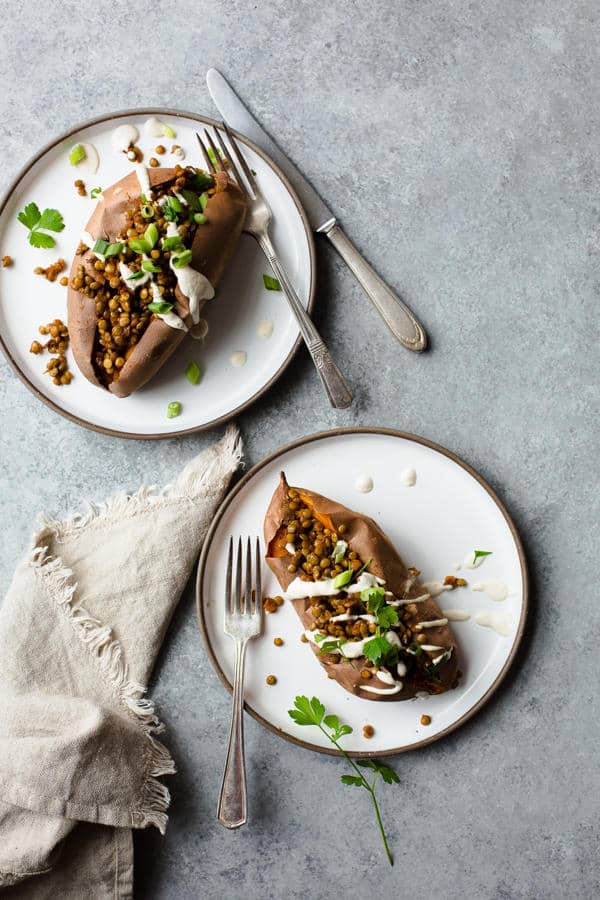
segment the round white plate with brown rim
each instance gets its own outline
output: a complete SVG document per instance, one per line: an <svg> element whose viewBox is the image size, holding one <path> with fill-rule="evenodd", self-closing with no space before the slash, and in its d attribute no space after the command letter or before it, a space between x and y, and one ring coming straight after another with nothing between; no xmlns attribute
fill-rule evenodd
<svg viewBox="0 0 600 900"><path fill-rule="evenodd" d="M458 727L480 709L502 682L516 653L523 634L527 607L527 570L521 543L508 513L486 482L454 454L424 439L395 431L365 428L338 430L312 435L280 449L250 470L223 502L204 544L197 575L197 598L200 627L210 657L220 679L230 689L233 670L233 642L223 631L226 559L229 536L262 535L263 518L281 470L285 470L289 483L311 489L374 518L391 538L405 563L421 569L421 581L443 581L448 574L466 578L467 586L439 594L441 609L461 610L464 620L452 622L460 653L462 677L458 688L440 695L394 703L369 701L353 696L328 677L308 645L301 642L302 626L291 605L284 603L275 614L265 615L263 634L248 644L245 689L246 708L253 716L282 737L318 751L333 752L325 737L314 727L298 726L287 716L296 695L316 696L354 730L343 742L346 749L356 755L393 755L434 741ZM263 595L277 595L280 590L272 573L264 566ZM476 550L488 552L476 568L468 568L465 561ZM365 476L373 481L372 491L361 494L356 485ZM368 724L375 728L372 739L363 738L363 727ZM411 469L417 474L414 486L402 474ZM419 723L422 714L432 717L428 727ZM276 685L267 685L266 676L276 675ZM274 637L282 637L284 646L274 646Z"/></svg>
<svg viewBox="0 0 600 900"><path fill-rule="evenodd" d="M84 426L116 436L135 438L166 438L209 428L234 416L261 396L279 378L299 345L299 331L282 293L265 289L262 275L272 273L255 240L244 234L215 298L202 309L210 330L202 345L187 337L163 368L144 388L122 400L88 383L69 359L74 378L69 386L55 386L45 372L48 354L32 355L28 348L38 336L38 326L58 317L66 322L67 288L34 274L34 267L46 267L62 256L69 267L82 233L96 203L88 195L92 188L109 186L132 170L133 164L110 144L114 128L129 123L140 131L139 146L148 162L157 144L163 144L168 152L160 158L163 165L174 165L179 161L169 152L174 144L183 147L186 163L204 167L195 133L217 123L205 117L164 108L123 111L79 125L51 142L24 166L0 204L0 256L11 256L13 265L0 269L0 344L12 366L28 387L53 409ZM273 211L272 238L304 305L311 310L315 291L315 255L311 230L300 203L284 175L256 145L241 136L249 165L256 171L258 181ZM17 214L30 202L62 212L65 229L55 235L56 247L40 250L29 245L26 228L17 221ZM90 143L98 152L99 166L95 175L84 172L69 163L69 152L78 143ZM153 115L176 132L175 138L149 136L143 125ZM186 366L195 359L204 373L199 383L192 386L185 377ZM182 414L170 420L165 414L170 401L181 402ZM84 181L88 196L79 195L73 184L78 177ZM237 368L231 360L240 361L239 352L247 361Z"/></svg>

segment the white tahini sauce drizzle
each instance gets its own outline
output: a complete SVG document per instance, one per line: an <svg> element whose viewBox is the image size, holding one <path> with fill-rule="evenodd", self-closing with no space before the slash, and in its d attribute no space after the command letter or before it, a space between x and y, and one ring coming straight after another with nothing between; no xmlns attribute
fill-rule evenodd
<svg viewBox="0 0 600 900"><path fill-rule="evenodd" d="M391 630L388 630L385 635L386 639L391 645L401 648L401 642L399 637L397 633Z"/></svg>
<svg viewBox="0 0 600 900"><path fill-rule="evenodd" d="M465 621L471 618L471 614L467 610L457 609L445 609L441 611L445 617L450 621Z"/></svg>
<svg viewBox="0 0 600 900"><path fill-rule="evenodd" d="M376 674L376 677L381 681L389 685L396 685L396 680L391 673L383 669L379 669Z"/></svg>
<svg viewBox="0 0 600 900"><path fill-rule="evenodd" d="M163 122L156 117L153 116L148 118L144 124L144 131L151 137L160 137L165 135L165 126Z"/></svg>
<svg viewBox="0 0 600 900"><path fill-rule="evenodd" d="M355 485L355 489L361 493L368 493L373 490L374 484L372 477L366 474L361 474L356 478Z"/></svg>
<svg viewBox="0 0 600 900"><path fill-rule="evenodd" d="M414 697L415 700L425 699L429 699L431 695L426 691L417 691Z"/></svg>
<svg viewBox="0 0 600 900"><path fill-rule="evenodd" d="M245 365L247 361L247 353L244 351L236 351L231 354L230 358L230 362L232 366L237 368Z"/></svg>
<svg viewBox="0 0 600 900"><path fill-rule="evenodd" d="M425 621L417 623L414 627L419 630L427 628L439 627L444 626L448 624L448 618L441 618L439 619Z"/></svg>
<svg viewBox="0 0 600 900"><path fill-rule="evenodd" d="M432 652L439 650L443 650L444 648L440 646L435 645L421 644L421 648L423 651L427 651Z"/></svg>
<svg viewBox="0 0 600 900"><path fill-rule="evenodd" d="M490 628L500 635L507 637L511 635L512 631L512 621L509 615L500 613L483 611L475 614L475 619L476 623L482 626Z"/></svg>
<svg viewBox="0 0 600 900"><path fill-rule="evenodd" d="M84 230L81 236L80 241L84 244L89 248L92 249L96 243L96 239L91 236L88 232Z"/></svg>
<svg viewBox="0 0 600 900"><path fill-rule="evenodd" d="M86 155L82 160L75 165L78 172L86 174L94 174L98 171L99 165L99 155L95 147L90 143L84 142L80 142L80 145L83 149Z"/></svg>
<svg viewBox="0 0 600 900"><path fill-rule="evenodd" d="M406 675L407 671L407 667L405 663L401 661L397 663L397 672L398 676L402 678Z"/></svg>
<svg viewBox="0 0 600 900"><path fill-rule="evenodd" d="M367 692L380 695L392 695L397 693L401 691L404 685L400 682L397 682L393 687L389 688L384 688L380 689L366 685L361 685L360 689Z"/></svg>
<svg viewBox="0 0 600 900"><path fill-rule="evenodd" d="M179 236L180 232L177 223L173 222L167 222L166 238ZM161 201L159 201L159 205L163 205Z"/></svg>
<svg viewBox="0 0 600 900"><path fill-rule="evenodd" d="M355 583L340 589L334 589L334 578L329 578L318 581L305 581L298 577L293 580L282 594L285 600L305 599L310 597L333 596L338 594L343 590L350 594L359 593L369 587L374 587L383 582L375 576L363 571Z"/></svg>
<svg viewBox="0 0 600 900"><path fill-rule="evenodd" d="M185 331L187 331L187 327L184 321L172 310L165 313L156 313L157 317L161 319L170 327ZM154 302L159 302L162 300L162 296L156 283L153 281L151 286Z"/></svg>
<svg viewBox="0 0 600 900"><path fill-rule="evenodd" d="M140 187L141 192L149 199L152 197L152 192L150 184L150 180L148 171L146 167L140 164L139 164L134 168L136 173Z"/></svg>
<svg viewBox="0 0 600 900"><path fill-rule="evenodd" d="M366 643L372 639L372 634L359 641L346 641L341 648L326 652L338 653L346 658L353 659L358 658L363 655L363 650ZM319 642L315 641L315 633L320 633L311 631L307 628L305 635L309 641L319 646ZM337 638L331 637L331 641Z"/></svg>
<svg viewBox="0 0 600 900"><path fill-rule="evenodd" d="M451 658L452 649L444 650L444 652L432 660L432 665L436 665L442 661Z"/></svg>
<svg viewBox="0 0 600 900"><path fill-rule="evenodd" d="M416 484L417 476L416 470L412 467L408 467L400 473L400 480L401 484L408 487L412 487Z"/></svg>
<svg viewBox="0 0 600 900"><path fill-rule="evenodd" d="M434 581L432 582L427 582L423 584L423 588L427 590L428 594L432 597L435 597L445 591L451 590L451 585L445 585L439 581Z"/></svg>
<svg viewBox="0 0 600 900"><path fill-rule="evenodd" d="M294 543L291 542L287 542L285 546L286 551L291 555L295 555L296 549Z"/></svg>
<svg viewBox="0 0 600 900"><path fill-rule="evenodd" d="M404 606L409 604L422 602L426 600L431 598L431 596L428 592L415 598L396 599L388 601L388 605L394 607ZM390 596L394 596L390 592L386 592L386 596L389 593Z"/></svg>
<svg viewBox="0 0 600 900"><path fill-rule="evenodd" d="M114 150L118 152L125 152L139 140L139 131L135 126L128 124L124 124L115 128L111 135L111 144Z"/></svg>
<svg viewBox="0 0 600 900"><path fill-rule="evenodd" d="M196 340L202 341L205 338L209 331L209 325L207 320L201 317L200 317L197 324L192 325L189 331L190 336Z"/></svg>
<svg viewBox="0 0 600 900"><path fill-rule="evenodd" d="M198 323L200 316L201 301L208 300L213 298L215 293L210 281L201 273L197 271L190 265L185 266L182 268L176 268L173 264L173 255L170 260L170 266L177 278L179 288L186 297L188 301L190 315L194 324Z"/></svg>
<svg viewBox="0 0 600 900"><path fill-rule="evenodd" d="M486 582L482 582L472 585L472 590L478 592L485 592L491 599L499 602L505 600L509 594L508 586L502 581L493 580Z"/></svg>
<svg viewBox="0 0 600 900"><path fill-rule="evenodd" d="M122 281L129 289L134 290L151 280L151 274L148 272L144 272L142 276L131 281L131 275L137 274L125 262L121 261L119 263L119 269Z"/></svg>
<svg viewBox="0 0 600 900"><path fill-rule="evenodd" d="M177 191L173 191L174 196L179 200L182 205L183 206L187 206L188 202L185 198L181 193Z"/></svg>
<svg viewBox="0 0 600 900"><path fill-rule="evenodd" d="M264 320L259 323L256 329L256 333L258 337L263 338L269 338L273 335L274 325L271 320Z"/></svg>

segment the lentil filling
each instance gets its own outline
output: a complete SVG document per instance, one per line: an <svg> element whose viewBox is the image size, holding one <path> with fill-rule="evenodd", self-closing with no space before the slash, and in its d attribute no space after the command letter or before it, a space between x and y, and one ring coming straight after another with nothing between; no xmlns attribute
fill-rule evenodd
<svg viewBox="0 0 600 900"><path fill-rule="evenodd" d="M81 256L88 248L97 254L92 271L80 264L69 284L73 289L95 300L97 321L93 355L93 363L98 379L106 386L119 377L119 373L150 323L157 315L168 314L176 302L177 270L191 263L191 247L197 230L208 222L204 212L209 197L214 194L214 181L210 175L192 166L184 168L178 165L174 170L174 178L154 188L150 198L142 194L126 211L126 226L113 242L97 241L94 249L81 242L76 253Z"/></svg>

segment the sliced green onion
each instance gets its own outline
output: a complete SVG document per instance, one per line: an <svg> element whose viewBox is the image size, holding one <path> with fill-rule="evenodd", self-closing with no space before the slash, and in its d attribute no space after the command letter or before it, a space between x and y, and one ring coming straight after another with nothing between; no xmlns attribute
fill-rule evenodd
<svg viewBox="0 0 600 900"><path fill-rule="evenodd" d="M365 589L361 592L360 597L363 603L367 606L371 605L372 606L381 604L385 597L385 592L383 588L379 586L373 586Z"/></svg>
<svg viewBox="0 0 600 900"><path fill-rule="evenodd" d="M254 169L250 169L252 175L255 176L257 175L257 173Z"/></svg>
<svg viewBox="0 0 600 900"><path fill-rule="evenodd" d="M163 124L163 134L167 137L171 139L175 138L176 137L176 133L173 128L172 128L168 125L164 123Z"/></svg>
<svg viewBox="0 0 600 900"><path fill-rule="evenodd" d="M193 177L191 181L192 184L195 189L201 192L208 188L213 187L214 183L212 176L204 172L197 172Z"/></svg>
<svg viewBox="0 0 600 900"><path fill-rule="evenodd" d="M107 249L110 245L108 241L101 239L97 239L92 249L93 252L101 255L105 257Z"/></svg>
<svg viewBox="0 0 600 900"><path fill-rule="evenodd" d="M179 213L182 212L182 205L180 201L177 197L173 195L169 195L168 200L170 207Z"/></svg>
<svg viewBox="0 0 600 900"><path fill-rule="evenodd" d="M72 166L76 165L83 160L87 156L86 152L84 148L81 144L76 144L71 150L69 154L69 161Z"/></svg>
<svg viewBox="0 0 600 900"><path fill-rule="evenodd" d="M165 300L161 300L159 301L153 301L149 304L147 308L154 313L159 315L163 315L167 314L172 311L173 305Z"/></svg>
<svg viewBox="0 0 600 900"><path fill-rule="evenodd" d="M141 193L141 197L142 203L146 204L147 203L149 202L147 196L143 193Z"/></svg>
<svg viewBox="0 0 600 900"><path fill-rule="evenodd" d="M156 265L154 261L150 259L143 259L141 265L142 269L146 272L155 273L159 273L162 271L161 267Z"/></svg>
<svg viewBox="0 0 600 900"><path fill-rule="evenodd" d="M126 277L127 282L128 281L135 281L141 279L145 274L141 269L140 271L134 272Z"/></svg>
<svg viewBox="0 0 600 900"><path fill-rule="evenodd" d="M207 217L202 213L195 213L193 217L194 222L199 225L201 225L206 224L207 220Z"/></svg>
<svg viewBox="0 0 600 900"><path fill-rule="evenodd" d="M344 558L346 554L348 547L348 543L340 539L336 544L333 552L334 556L334 560L336 564L341 562Z"/></svg>
<svg viewBox="0 0 600 900"><path fill-rule="evenodd" d="M200 206L201 204L202 211L205 211L207 205L209 200L209 196L206 192L202 194L201 194L199 198Z"/></svg>
<svg viewBox="0 0 600 900"><path fill-rule="evenodd" d="M263 274L263 279L264 285L267 290L276 291L281 291L281 287L280 282L276 278L266 274Z"/></svg>
<svg viewBox="0 0 600 900"><path fill-rule="evenodd" d="M174 418L180 415L182 410L182 405L177 401L173 401L168 403L167 410L167 418Z"/></svg>
<svg viewBox="0 0 600 900"><path fill-rule="evenodd" d="M351 581L354 574L354 571L351 567L335 577L333 584L334 589L337 590L341 589L348 585Z"/></svg>
<svg viewBox="0 0 600 900"><path fill-rule="evenodd" d="M162 248L164 251L168 251L184 247L180 236L176 235L164 239L162 243Z"/></svg>
<svg viewBox="0 0 600 900"><path fill-rule="evenodd" d="M159 237L158 227L152 222L147 228L144 234L144 239L149 245L151 250L154 247Z"/></svg>
<svg viewBox="0 0 600 900"><path fill-rule="evenodd" d="M128 246L134 251L141 254L150 252L153 245L149 244L147 240L143 239L133 238L128 241Z"/></svg>
<svg viewBox="0 0 600 900"><path fill-rule="evenodd" d="M416 642L412 642L412 643L408 645L407 650L410 653L415 656L419 656L423 652L420 644Z"/></svg>
<svg viewBox="0 0 600 900"><path fill-rule="evenodd" d="M118 243L110 243L107 248L104 254L106 258L117 256L125 249L125 245L122 241Z"/></svg>
<svg viewBox="0 0 600 900"><path fill-rule="evenodd" d="M102 187L95 187L90 191L90 195L91 199L95 199L100 195L104 192L103 191Z"/></svg>
<svg viewBox="0 0 600 900"><path fill-rule="evenodd" d="M198 365L195 361L191 361L186 368L185 373L186 377L191 384L195 385L199 382L202 375L202 371Z"/></svg>
<svg viewBox="0 0 600 900"><path fill-rule="evenodd" d="M184 197L191 211L200 211L201 209L200 200L198 195L193 191L184 188L181 191L182 196Z"/></svg>
<svg viewBox="0 0 600 900"><path fill-rule="evenodd" d="M179 253L174 253L171 258L172 265L177 269L183 268L187 266L191 262L192 258L192 254L191 250L185 250Z"/></svg>
<svg viewBox="0 0 600 900"><path fill-rule="evenodd" d="M154 214L154 210L151 204L142 204L140 211L142 217L148 219L153 218Z"/></svg>

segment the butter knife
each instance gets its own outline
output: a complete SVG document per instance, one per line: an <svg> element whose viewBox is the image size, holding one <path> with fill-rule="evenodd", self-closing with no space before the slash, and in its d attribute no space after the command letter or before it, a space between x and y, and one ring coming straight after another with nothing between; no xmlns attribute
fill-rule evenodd
<svg viewBox="0 0 600 900"><path fill-rule="evenodd" d="M252 140L267 153L282 170L299 196L314 232L326 235L357 279L395 337L409 350L420 352L427 347L427 339L425 331L410 309L372 268L345 234L333 214L312 186L290 160L284 154L247 109L220 72L212 68L207 71L207 83L210 94L221 115L227 124Z"/></svg>

